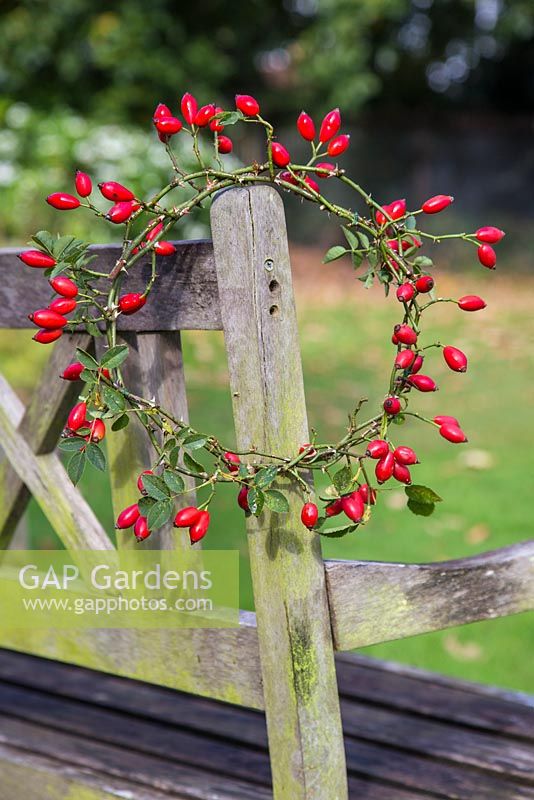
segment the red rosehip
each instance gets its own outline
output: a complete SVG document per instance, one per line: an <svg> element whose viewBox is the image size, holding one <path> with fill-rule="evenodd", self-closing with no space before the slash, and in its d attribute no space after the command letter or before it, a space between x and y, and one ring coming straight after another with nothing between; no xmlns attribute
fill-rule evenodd
<svg viewBox="0 0 534 800"><path fill-rule="evenodd" d="M366 455L374 459L380 459L384 457L389 451L389 445L387 441L379 439L369 442L367 446Z"/></svg>
<svg viewBox="0 0 534 800"><path fill-rule="evenodd" d="M348 518L354 522L359 522L362 520L365 510L364 502L362 496L356 491L351 494L342 498L341 501L342 510Z"/></svg>
<svg viewBox="0 0 534 800"><path fill-rule="evenodd" d="M72 280L65 276L60 275L50 280L49 283L57 294L67 298L75 298L78 293L78 287Z"/></svg>
<svg viewBox="0 0 534 800"><path fill-rule="evenodd" d="M308 175L306 175L304 179L304 181L307 187L308 187L312 190L317 193L320 193L319 186L315 180Z"/></svg>
<svg viewBox="0 0 534 800"><path fill-rule="evenodd" d="M134 534L138 542L145 540L150 537L151 533L148 527L147 518L143 516L139 516L134 525Z"/></svg>
<svg viewBox="0 0 534 800"><path fill-rule="evenodd" d="M120 224L126 222L137 209L138 211L140 204L134 201L119 201L111 207L105 217L109 221L115 224Z"/></svg>
<svg viewBox="0 0 534 800"><path fill-rule="evenodd" d="M307 502L309 503L304 504L301 511L301 520L304 526L311 530L317 522L319 515L318 509L316 504L312 502Z"/></svg>
<svg viewBox="0 0 534 800"><path fill-rule="evenodd" d="M89 175L77 169L75 177L75 187L77 192L79 196L84 197L88 197L91 193L93 188L91 179Z"/></svg>
<svg viewBox="0 0 534 800"><path fill-rule="evenodd" d="M400 199L394 201L390 203L388 208L389 216L394 220L398 219L405 215L406 211L406 199Z"/></svg>
<svg viewBox="0 0 534 800"><path fill-rule="evenodd" d="M401 410L401 404L399 398L395 396L390 396L385 399L383 403L383 407L387 414L394 416L398 414Z"/></svg>
<svg viewBox="0 0 534 800"><path fill-rule="evenodd" d="M393 469L393 477L398 481L407 485L411 484L411 475L408 467L400 463L395 462Z"/></svg>
<svg viewBox="0 0 534 800"><path fill-rule="evenodd" d="M177 118L173 116L168 116L166 117L159 117L154 122L157 132L166 136L172 136L179 132L183 128L183 123Z"/></svg>
<svg viewBox="0 0 534 800"><path fill-rule="evenodd" d="M417 333L409 325L405 324L400 324L395 326L394 331L398 341L406 345L412 345L416 344L417 340Z"/></svg>
<svg viewBox="0 0 534 800"><path fill-rule="evenodd" d="M289 171L285 170L278 174L278 178L283 181L289 183L293 185L299 185L297 180L296 179Z"/></svg>
<svg viewBox="0 0 534 800"><path fill-rule="evenodd" d="M271 150L273 163L278 167L282 168L287 166L290 162L290 154L284 146L277 142L273 142L271 145Z"/></svg>
<svg viewBox="0 0 534 800"><path fill-rule="evenodd" d="M80 201L75 196L64 193L57 192L51 194L46 198L46 202L54 208L58 210L71 210L80 207Z"/></svg>
<svg viewBox="0 0 534 800"><path fill-rule="evenodd" d="M199 127L203 127L207 126L209 122L215 113L215 104L209 104L200 108L195 115L194 124Z"/></svg>
<svg viewBox="0 0 534 800"><path fill-rule="evenodd" d="M481 297L473 295L466 295L458 300L458 305L461 310L469 312L472 312L484 309L487 305Z"/></svg>
<svg viewBox="0 0 534 800"><path fill-rule="evenodd" d="M302 111L299 116L297 120L297 129L302 138L307 141L311 141L315 138L316 132L315 125L312 118L304 111Z"/></svg>
<svg viewBox="0 0 534 800"><path fill-rule="evenodd" d="M49 268L55 266L57 262L54 258L38 250L28 250L19 254L18 257L25 265L36 268Z"/></svg>
<svg viewBox="0 0 534 800"><path fill-rule="evenodd" d="M328 162L320 162L315 167L316 174L318 178L326 179L330 177L336 173L337 169L335 165Z"/></svg>
<svg viewBox="0 0 534 800"><path fill-rule="evenodd" d="M432 392L437 391L437 385L431 377L424 375L417 374L415 375L411 374L407 379L408 382L417 389L422 392Z"/></svg>
<svg viewBox="0 0 534 800"><path fill-rule="evenodd" d="M405 283L397 288L396 295L397 299L401 302L407 303L411 301L415 295L415 289L412 283Z"/></svg>
<svg viewBox="0 0 534 800"><path fill-rule="evenodd" d="M350 135L344 134L338 136L330 141L327 148L327 151L330 156L334 158L337 157L347 150L350 144Z"/></svg>
<svg viewBox="0 0 534 800"><path fill-rule="evenodd" d="M70 431L76 431L86 426L87 421L86 419L87 407L86 403L83 401L76 404L69 413L66 426Z"/></svg>
<svg viewBox="0 0 534 800"><path fill-rule="evenodd" d="M55 329L62 328L69 322L63 315L49 309L40 309L27 316L33 323L39 327L47 329Z"/></svg>
<svg viewBox="0 0 534 800"><path fill-rule="evenodd" d="M162 220L153 225L150 229L146 235L146 241L149 242L156 238L163 230L164 226Z"/></svg>
<svg viewBox="0 0 534 800"><path fill-rule="evenodd" d="M84 369L84 365L80 362L74 362L69 364L60 375L60 378L70 381L75 381L80 379L80 376Z"/></svg>
<svg viewBox="0 0 534 800"><path fill-rule="evenodd" d="M366 483L359 486L358 492L362 498L365 505L376 505L377 494L376 490L372 488Z"/></svg>
<svg viewBox="0 0 534 800"><path fill-rule="evenodd" d="M441 426L445 424L450 424L457 427L461 427L459 421L455 418L451 416L445 415L438 415L433 418L433 420L435 423Z"/></svg>
<svg viewBox="0 0 534 800"><path fill-rule="evenodd" d="M248 500L248 496L249 488L248 486L243 486L240 490L237 497L237 501L239 506L246 512L250 511Z"/></svg>
<svg viewBox="0 0 534 800"><path fill-rule="evenodd" d="M249 95L235 95L235 102L237 110L241 111L245 116L257 116L260 111L259 105L255 98Z"/></svg>
<svg viewBox="0 0 534 800"><path fill-rule="evenodd" d="M427 214L434 214L440 212L451 204L454 200L453 196L441 195L437 195L430 198L422 204L422 211Z"/></svg>
<svg viewBox="0 0 534 800"><path fill-rule="evenodd" d="M223 454L223 459L227 462L229 471L233 473L238 471L241 460L237 454L228 451Z"/></svg>
<svg viewBox="0 0 534 800"><path fill-rule="evenodd" d="M209 127L211 131L219 133L224 130L224 126L219 119L212 118L209 123ZM219 107L215 107L215 116L222 113L223 109Z"/></svg>
<svg viewBox="0 0 534 800"><path fill-rule="evenodd" d="M180 509L177 513L174 519L173 527L189 527L199 520L201 512L197 507L190 506Z"/></svg>
<svg viewBox="0 0 534 800"><path fill-rule="evenodd" d="M38 343L47 344L51 343L61 337L63 333L63 329L41 329L31 338Z"/></svg>
<svg viewBox="0 0 534 800"><path fill-rule="evenodd" d="M192 524L189 530L190 539L191 545L201 540L206 534L208 530L210 522L210 513L206 510L202 510L196 522Z"/></svg>
<svg viewBox="0 0 534 800"><path fill-rule="evenodd" d="M140 515L139 509L137 504L134 504L122 510L118 516L115 526L116 529L126 529L135 524Z"/></svg>
<svg viewBox="0 0 534 800"><path fill-rule="evenodd" d="M395 333L393 333L391 338L391 342L395 345L399 345L399 341Z"/></svg>
<svg viewBox="0 0 534 800"><path fill-rule="evenodd" d="M172 112L168 106L160 103L156 108L153 115L153 119L154 121L159 118L172 116Z"/></svg>
<svg viewBox="0 0 534 800"><path fill-rule="evenodd" d="M194 120L198 109L198 105L196 100L194 96L189 93L185 93L181 100L181 111L183 116L187 123L191 125L194 124Z"/></svg>
<svg viewBox="0 0 534 800"><path fill-rule="evenodd" d="M137 481L137 485L138 491L139 491L144 495L146 495L146 492L144 488L143 481L143 476L146 475L152 475L154 474L152 470L144 470L138 477Z"/></svg>
<svg viewBox="0 0 534 800"><path fill-rule="evenodd" d="M393 452L394 457L397 462L405 466L413 465L419 463L417 456L413 449L407 446L398 446Z"/></svg>
<svg viewBox="0 0 534 800"><path fill-rule="evenodd" d="M88 441L95 442L95 443L100 441L104 438L106 433L106 429L104 421L100 418L96 418L91 422L90 427L90 433L84 438Z"/></svg>
<svg viewBox="0 0 534 800"><path fill-rule="evenodd" d="M495 244L501 241L504 236L505 236L505 232L495 227L489 226L479 228L476 232L475 236L479 241L490 244Z"/></svg>
<svg viewBox="0 0 534 800"><path fill-rule="evenodd" d="M77 305L76 300L68 298L64 298L60 297L51 302L48 306L49 310L53 311L61 315L64 315L70 313L75 309Z"/></svg>
<svg viewBox="0 0 534 800"><path fill-rule="evenodd" d="M466 355L460 350L452 346L445 346L443 349L443 354L445 361L451 370L458 372L466 372L468 363Z"/></svg>
<svg viewBox="0 0 534 800"><path fill-rule="evenodd" d="M466 436L459 426L454 425L450 423L446 423L440 426L439 432L442 437L453 443L463 443L468 441Z"/></svg>
<svg viewBox="0 0 534 800"><path fill-rule="evenodd" d="M311 459L315 457L318 452L312 447L311 443L305 443L299 447L299 454L307 453L304 460Z"/></svg>
<svg viewBox="0 0 534 800"><path fill-rule="evenodd" d="M218 151L222 154L227 154L231 153L233 148L233 144L230 138L226 136L218 136L217 145Z"/></svg>
<svg viewBox="0 0 534 800"><path fill-rule="evenodd" d="M146 296L139 293L129 293L121 297L118 304L120 311L125 315L130 315L141 309L146 304Z"/></svg>
<svg viewBox="0 0 534 800"><path fill-rule="evenodd" d="M325 513L327 517L338 516L342 511L342 502L340 497L327 505L325 509Z"/></svg>
<svg viewBox="0 0 534 800"><path fill-rule="evenodd" d="M415 283L415 287L419 293L427 293L431 291L434 286L434 280L431 276L427 275L422 276L418 277Z"/></svg>
<svg viewBox="0 0 534 800"><path fill-rule="evenodd" d="M104 198L113 202L124 202L134 200L135 196L131 190L116 181L108 181L97 184L99 189Z"/></svg>
<svg viewBox="0 0 534 800"><path fill-rule="evenodd" d="M392 477L394 469L396 463L392 452L390 451L381 459L377 463L375 469L375 475L379 484L384 483Z"/></svg>
<svg viewBox="0 0 534 800"><path fill-rule="evenodd" d="M424 361L424 356L418 354L415 358L413 363L410 369L410 373L413 375L417 374L421 369L423 365Z"/></svg>
<svg viewBox="0 0 534 800"><path fill-rule="evenodd" d="M154 250L158 255L163 256L168 256L172 255L176 252L176 248L171 242L165 241L158 241L154 246Z"/></svg>
<svg viewBox="0 0 534 800"><path fill-rule="evenodd" d="M414 351L407 349L399 352L396 356L394 364L396 368L404 370L409 368L413 363L415 359L416 355Z"/></svg>
<svg viewBox="0 0 534 800"><path fill-rule="evenodd" d="M483 244L478 247L477 253L480 263L485 267L491 269L495 267L497 259L496 254L493 248L488 244Z"/></svg>
<svg viewBox="0 0 534 800"><path fill-rule="evenodd" d="M327 142L329 140L338 132L341 124L341 117L339 108L336 108L331 111L323 118L320 129L319 138L321 143Z"/></svg>

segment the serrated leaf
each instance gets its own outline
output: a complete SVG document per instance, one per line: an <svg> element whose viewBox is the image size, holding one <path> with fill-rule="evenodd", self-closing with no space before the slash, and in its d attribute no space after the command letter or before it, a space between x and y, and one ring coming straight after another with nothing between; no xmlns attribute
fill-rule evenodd
<svg viewBox="0 0 534 800"><path fill-rule="evenodd" d="M86 462L85 451L81 451L74 454L67 464L67 473L73 484L76 485L80 480L83 474Z"/></svg>
<svg viewBox="0 0 534 800"><path fill-rule="evenodd" d="M96 373L91 371L87 369L83 369L80 375L80 378L83 382L92 384L96 382L97 378Z"/></svg>
<svg viewBox="0 0 534 800"><path fill-rule="evenodd" d="M143 474L142 480L144 489L149 497L151 497L157 500L164 500L169 498L170 494L168 487L162 478L156 475L147 474Z"/></svg>
<svg viewBox="0 0 534 800"><path fill-rule="evenodd" d="M355 232L352 231L344 226L341 226L346 239L349 246L352 250L356 250L360 247L358 237Z"/></svg>
<svg viewBox="0 0 534 800"><path fill-rule="evenodd" d="M189 449L193 450L202 448L207 442L207 438L201 434L194 434L188 437L184 440L183 445Z"/></svg>
<svg viewBox="0 0 534 800"><path fill-rule="evenodd" d="M171 499L167 499L156 502L149 510L147 516L147 522L149 529L156 529L165 524L172 514L174 507L173 503Z"/></svg>
<svg viewBox="0 0 534 800"><path fill-rule="evenodd" d="M358 238L360 242L362 247L366 250L369 249L370 245L369 239L366 234L360 231L358 231Z"/></svg>
<svg viewBox="0 0 534 800"><path fill-rule="evenodd" d="M367 260L369 264L372 269L371 271L373 271L376 267L379 261L379 259L376 251L371 249L367 255Z"/></svg>
<svg viewBox="0 0 534 800"><path fill-rule="evenodd" d="M85 323L86 332L94 338L101 337L103 334L98 327L97 324L91 321Z"/></svg>
<svg viewBox="0 0 534 800"><path fill-rule="evenodd" d="M256 474L254 478L254 485L260 489L264 489L268 487L273 481L276 477L278 473L278 468L274 465L259 470Z"/></svg>
<svg viewBox="0 0 534 800"><path fill-rule="evenodd" d="M239 111L229 111L216 115L216 119L218 119L221 124L225 126L231 126L244 119L244 115Z"/></svg>
<svg viewBox="0 0 534 800"><path fill-rule="evenodd" d="M53 252L56 259L59 259L65 255L73 243L77 242L79 244L80 242L74 236L70 235L64 235L54 240L53 245Z"/></svg>
<svg viewBox="0 0 534 800"><path fill-rule="evenodd" d="M129 350L128 345L116 345L105 352L101 360L101 366L110 369L116 368L122 364L128 356Z"/></svg>
<svg viewBox="0 0 534 800"><path fill-rule="evenodd" d="M172 470L165 470L163 474L163 478L170 491L174 493L180 493L184 491L185 485L183 478L180 474Z"/></svg>
<svg viewBox="0 0 534 800"><path fill-rule="evenodd" d="M325 255L323 259L323 263L329 263L340 258L350 251L339 245L337 245L330 248Z"/></svg>
<svg viewBox="0 0 534 800"><path fill-rule="evenodd" d="M129 423L129 417L127 414L123 414L115 420L110 429L115 432L123 429L127 427Z"/></svg>
<svg viewBox="0 0 534 800"><path fill-rule="evenodd" d="M110 411L117 413L125 410L125 401L122 394L108 386L104 386L102 389L103 398Z"/></svg>
<svg viewBox="0 0 534 800"><path fill-rule="evenodd" d="M48 273L47 271L47 276L50 280L56 277L66 270L69 265L63 261L59 261Z"/></svg>
<svg viewBox="0 0 534 800"><path fill-rule="evenodd" d="M428 503L419 503L415 501L410 499L407 505L409 509L413 514L428 517L434 512L435 508L435 503L426 504Z"/></svg>
<svg viewBox="0 0 534 800"><path fill-rule="evenodd" d="M427 269L433 266L433 260L425 256L419 256L414 259L414 265L422 268Z"/></svg>
<svg viewBox="0 0 534 800"><path fill-rule="evenodd" d="M363 254L359 251L353 251L351 254L352 262L355 269L359 268L363 261Z"/></svg>
<svg viewBox="0 0 534 800"><path fill-rule="evenodd" d="M180 451L180 446L175 446L168 455L168 461L172 467L176 467L178 463L179 459Z"/></svg>
<svg viewBox="0 0 534 800"><path fill-rule="evenodd" d="M184 462L184 466L191 472L196 475L200 475L204 474L205 470L204 466L190 455L188 452L184 452L183 456Z"/></svg>
<svg viewBox="0 0 534 800"><path fill-rule="evenodd" d="M272 511L279 513L287 513L289 510L289 503L286 497L281 491L270 489L264 492L265 505Z"/></svg>
<svg viewBox="0 0 534 800"><path fill-rule="evenodd" d="M437 502L441 502L442 498L430 488L422 485L413 485L405 487L405 492L409 499L410 499L417 503L424 504L433 504Z"/></svg>
<svg viewBox="0 0 534 800"><path fill-rule="evenodd" d="M364 287L367 289L372 287L374 282L374 276L375 278L374 272L370 272L366 277L364 283Z"/></svg>
<svg viewBox="0 0 534 800"><path fill-rule="evenodd" d="M190 434L190 428L186 426L180 430L175 436L177 444L181 444Z"/></svg>
<svg viewBox="0 0 534 800"><path fill-rule="evenodd" d="M250 512L256 516L260 515L263 509L264 505L266 499L264 493L260 490L253 487L248 490L247 499Z"/></svg>
<svg viewBox="0 0 534 800"><path fill-rule="evenodd" d="M87 369L95 371L98 370L99 366L98 362L88 353L84 349L76 348L76 356L77 360L81 362Z"/></svg>
<svg viewBox="0 0 534 800"><path fill-rule="evenodd" d="M333 483L339 494L344 494L348 492L351 488L352 484L352 472L349 466L344 466L332 477Z"/></svg>
<svg viewBox="0 0 534 800"><path fill-rule="evenodd" d="M320 530L318 531L321 536L332 538L340 538L355 530L359 526L351 524L351 525L340 526L326 530Z"/></svg>
<svg viewBox="0 0 534 800"><path fill-rule="evenodd" d="M85 446L86 442L81 438L73 437L68 437L70 438L63 439L59 442L58 447L60 450L70 452L79 450Z"/></svg>
<svg viewBox="0 0 534 800"><path fill-rule="evenodd" d="M97 469L101 471L106 471L106 458L104 453L98 445L94 443L89 443L86 448L86 452L87 460Z"/></svg>
<svg viewBox="0 0 534 800"><path fill-rule="evenodd" d="M53 249L55 240L53 236L47 231L43 230L39 231L31 237L31 242L35 243L40 247L47 251L49 254L53 254Z"/></svg>
<svg viewBox="0 0 534 800"><path fill-rule="evenodd" d="M407 230L414 230L416 227L416 221L415 216L411 215L406 218L405 222L405 226Z"/></svg>
<svg viewBox="0 0 534 800"><path fill-rule="evenodd" d="M141 516L147 516L151 508L155 505L157 501L152 498L148 497L141 497L138 501L137 505Z"/></svg>

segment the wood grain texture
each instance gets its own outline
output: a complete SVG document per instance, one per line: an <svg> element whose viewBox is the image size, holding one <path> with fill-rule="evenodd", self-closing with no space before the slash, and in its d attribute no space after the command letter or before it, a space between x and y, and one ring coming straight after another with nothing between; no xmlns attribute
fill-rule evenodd
<svg viewBox="0 0 534 800"><path fill-rule="evenodd" d="M59 374L74 359L77 346L86 349L90 346L91 338L86 334L74 334L70 336L63 336L54 347L50 358L46 365L38 387L33 393L18 427L18 431L36 454L48 453L54 450L63 427L69 410L76 400L82 384L59 379ZM6 549L25 510L31 495L27 487L4 456L0 454L0 483L2 499L0 506L0 549Z"/></svg>
<svg viewBox="0 0 534 800"><path fill-rule="evenodd" d="M290 499L290 513L281 516L264 511L259 518L248 517L247 530L258 627L275 799L344 800L347 796L344 753L323 567L319 536L304 529L299 519L303 499L301 489L287 482L283 487ZM267 186L227 191L215 199L211 214L213 239L232 394L238 449L293 455L308 437L303 384L283 204L275 190Z"/></svg>
<svg viewBox="0 0 534 800"><path fill-rule="evenodd" d="M346 650L481 620L522 612L534 608L534 539L516 545L464 559L426 564L400 564L375 562L331 561L326 563L327 584L331 618L336 650Z"/></svg>
<svg viewBox="0 0 534 800"><path fill-rule="evenodd" d="M36 456L27 441L17 429L24 417L24 406L4 377L0 373L0 427L2 446L6 457L15 471L28 488L66 548L71 550L84 549L104 550L112 549L112 544L90 507L78 490L72 484L65 471L61 462L54 452Z"/></svg>
<svg viewBox="0 0 534 800"><path fill-rule="evenodd" d="M145 307L133 316L119 316L118 328L123 331L162 331L196 329L222 329L212 247L211 241L176 242L177 252L173 256L157 258L158 277ZM32 270L21 263L16 256L25 248L2 248L0 252L0 270L2 277L0 288L0 328L26 328L31 327L26 315L33 309L47 306L54 294L45 279L32 281L31 307L28 306L28 280L32 278ZM150 257L136 263L123 283L123 291L134 292L144 290L150 274ZM95 245L90 250L100 256L93 267L99 271L110 272L122 251L119 245Z"/></svg>

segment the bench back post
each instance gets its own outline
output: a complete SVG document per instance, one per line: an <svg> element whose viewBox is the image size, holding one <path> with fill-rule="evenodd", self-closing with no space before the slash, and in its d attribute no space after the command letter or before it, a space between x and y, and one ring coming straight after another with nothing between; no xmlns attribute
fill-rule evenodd
<svg viewBox="0 0 534 800"><path fill-rule="evenodd" d="M302 487L286 482L283 488L290 501L290 513L280 515L267 510L246 520L256 612L275 800L347 800L345 759L323 562L318 534L306 531L299 519L303 501ZM217 197L211 212L212 232L224 332L227 351L238 449L293 456L308 436L304 391L283 204L277 192L269 186L228 190Z"/></svg>

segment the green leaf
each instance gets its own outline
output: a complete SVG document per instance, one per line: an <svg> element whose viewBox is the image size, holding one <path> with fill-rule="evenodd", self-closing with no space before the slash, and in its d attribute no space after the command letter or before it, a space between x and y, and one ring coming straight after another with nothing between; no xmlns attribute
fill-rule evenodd
<svg viewBox="0 0 534 800"><path fill-rule="evenodd" d="M405 228L408 230L414 230L416 227L416 221L415 216L411 215L406 218L405 223Z"/></svg>
<svg viewBox="0 0 534 800"><path fill-rule="evenodd" d="M127 414L123 414L114 421L110 429L115 432L123 429L127 427L129 423L129 417Z"/></svg>
<svg viewBox="0 0 534 800"><path fill-rule="evenodd" d="M101 366L110 369L116 368L122 364L128 356L129 350L128 345L116 345L105 352L101 360Z"/></svg>
<svg viewBox="0 0 534 800"><path fill-rule="evenodd" d="M356 250L360 247L358 236L352 231L346 227L342 225L342 229L346 239L349 246L352 250Z"/></svg>
<svg viewBox="0 0 534 800"><path fill-rule="evenodd" d="M85 466L85 451L81 451L74 454L67 464L67 473L73 484L76 485L80 480L83 474Z"/></svg>
<svg viewBox="0 0 534 800"><path fill-rule="evenodd" d="M158 500L164 500L169 498L170 494L168 487L162 478L158 476L149 474L144 474L142 478L143 486L148 496Z"/></svg>
<svg viewBox="0 0 534 800"><path fill-rule="evenodd" d="M163 474L163 478L170 491L174 493L180 493L184 491L185 485L182 476L178 473L172 470L166 469Z"/></svg>
<svg viewBox="0 0 534 800"><path fill-rule="evenodd" d="M170 452L168 456L168 460L171 466L176 467L178 463L180 454L180 446L175 446Z"/></svg>
<svg viewBox="0 0 534 800"><path fill-rule="evenodd" d="M88 353L84 349L76 348L76 356L77 360L83 364L85 368L94 371L98 370L99 366L98 362Z"/></svg>
<svg viewBox="0 0 534 800"><path fill-rule="evenodd" d="M66 270L69 265L63 261L59 261L50 271L47 276L50 280L56 277Z"/></svg>
<svg viewBox="0 0 534 800"><path fill-rule="evenodd" d="M414 259L414 265L421 268L426 269L433 267L433 260L425 256L419 256Z"/></svg>
<svg viewBox="0 0 534 800"><path fill-rule="evenodd" d="M199 449L203 447L207 442L207 438L201 434L194 434L187 437L183 443L185 448L186 447L191 450Z"/></svg>
<svg viewBox="0 0 534 800"><path fill-rule="evenodd" d="M318 531L321 536L332 538L340 538L355 530L359 526L352 524L347 525L333 528L326 530L320 530Z"/></svg>
<svg viewBox="0 0 534 800"><path fill-rule="evenodd" d="M247 497L249 508L252 514L256 516L260 515L263 509L264 503L266 499L265 495L258 489L253 487L249 489Z"/></svg>
<svg viewBox="0 0 534 800"><path fill-rule="evenodd" d="M415 501L410 499L407 505L409 509L413 514L427 517L433 513L435 509L435 503L419 503Z"/></svg>
<svg viewBox="0 0 534 800"><path fill-rule="evenodd" d="M406 417L402 414L398 414L393 417L391 421L395 424L398 425L403 425L406 421Z"/></svg>
<svg viewBox="0 0 534 800"><path fill-rule="evenodd" d="M190 434L190 428L186 426L180 430L175 436L177 444L181 444Z"/></svg>
<svg viewBox="0 0 534 800"><path fill-rule="evenodd" d="M60 450L70 452L79 450L87 444L82 438L74 437L68 437L70 438L63 439L59 442L58 447Z"/></svg>
<svg viewBox="0 0 534 800"><path fill-rule="evenodd" d="M333 483L337 490L339 494L344 494L348 492L351 488L352 484L352 472L349 466L345 466L338 471L333 477Z"/></svg>
<svg viewBox="0 0 534 800"><path fill-rule="evenodd" d="M86 383L92 384L96 382L97 378L96 373L91 371L87 369L83 369L80 375L80 380Z"/></svg>
<svg viewBox="0 0 534 800"><path fill-rule="evenodd" d="M353 251L351 255L353 265L355 269L359 268L363 261L363 254L359 251Z"/></svg>
<svg viewBox="0 0 534 800"><path fill-rule="evenodd" d="M184 452L183 459L184 457L184 466L191 472L196 475L202 475L205 473L205 469L203 465L191 456L188 452Z"/></svg>
<svg viewBox="0 0 534 800"><path fill-rule="evenodd" d="M274 465L259 470L256 474L254 478L254 484L257 488L262 489L267 488L273 481L276 477L278 473L278 468Z"/></svg>
<svg viewBox="0 0 534 800"><path fill-rule="evenodd" d="M244 115L239 111L231 111L227 112L224 112L216 115L216 119L217 119L225 126L231 126L244 119Z"/></svg>
<svg viewBox="0 0 534 800"><path fill-rule="evenodd" d="M45 250L50 254L53 254L53 249L55 240L53 236L48 231L43 230L39 231L31 237L31 242L35 243L40 247Z"/></svg>
<svg viewBox="0 0 534 800"><path fill-rule="evenodd" d="M106 471L106 458L104 453L98 445L94 443L89 443L86 448L86 455L89 462L97 469L101 471Z"/></svg>
<svg viewBox="0 0 534 800"><path fill-rule="evenodd" d="M150 497L141 497L137 503L139 511L142 516L147 516L151 508L155 505L157 501Z"/></svg>
<svg viewBox="0 0 534 800"><path fill-rule="evenodd" d="M264 492L265 505L272 511L279 513L287 513L289 510L289 503L285 495L281 491L271 489Z"/></svg>
<svg viewBox="0 0 534 800"><path fill-rule="evenodd" d="M155 503L148 512L147 517L147 523L150 530L161 527L170 517L173 511L174 507L173 503L171 499L166 499Z"/></svg>
<svg viewBox="0 0 534 800"><path fill-rule="evenodd" d="M323 259L323 263L327 263L331 262L340 258L349 252L345 247L337 245L330 248L325 255Z"/></svg>
<svg viewBox="0 0 534 800"><path fill-rule="evenodd" d="M105 402L111 412L117 413L125 410L125 401L122 394L108 386L103 386L102 393Z"/></svg>
<svg viewBox="0 0 534 800"><path fill-rule="evenodd" d="M102 330L101 332L96 323L89 321L85 323L85 327L87 331L93 338L97 338L103 335Z"/></svg>
<svg viewBox="0 0 534 800"><path fill-rule="evenodd" d="M409 499L417 503L430 505L442 501L442 498L430 488L422 485L413 485L405 487L405 492Z"/></svg>
<svg viewBox="0 0 534 800"><path fill-rule="evenodd" d="M367 260L369 264L372 269L371 271L373 271L376 267L378 263L379 259L376 250L370 250L367 255Z"/></svg>
<svg viewBox="0 0 534 800"><path fill-rule="evenodd" d="M369 249L370 245L369 239L366 234L360 231L358 231L358 238L360 242L362 247L366 250Z"/></svg>
<svg viewBox="0 0 534 800"><path fill-rule="evenodd" d="M56 239L53 243L53 252L56 259L57 260L64 256L68 251L72 244L78 241L74 236L70 235L65 235Z"/></svg>
<svg viewBox="0 0 534 800"><path fill-rule="evenodd" d="M370 271L365 278L364 285L365 289L371 288L373 285L375 276L373 271Z"/></svg>

